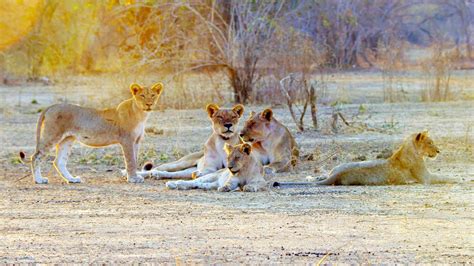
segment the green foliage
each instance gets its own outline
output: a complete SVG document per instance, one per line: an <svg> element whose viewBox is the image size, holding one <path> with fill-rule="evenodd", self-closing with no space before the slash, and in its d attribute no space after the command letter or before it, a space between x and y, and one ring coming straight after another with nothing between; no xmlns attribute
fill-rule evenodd
<svg viewBox="0 0 474 266"><path fill-rule="evenodd" d="M161 162L167 162L169 160L169 156L167 154L163 153L161 153L159 159Z"/></svg>
<svg viewBox="0 0 474 266"><path fill-rule="evenodd" d="M19 157L18 158L18 154L11 154L10 157L10 164L17 165L22 164L22 163Z"/></svg>

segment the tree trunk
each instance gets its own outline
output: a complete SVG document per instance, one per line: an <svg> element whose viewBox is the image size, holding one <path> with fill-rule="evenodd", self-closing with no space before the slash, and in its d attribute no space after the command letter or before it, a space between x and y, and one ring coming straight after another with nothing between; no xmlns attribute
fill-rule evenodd
<svg viewBox="0 0 474 266"><path fill-rule="evenodd" d="M311 115L314 129L318 129L317 110L317 104L316 106L317 97L313 85L311 85L310 90L309 96L309 100L311 108Z"/></svg>

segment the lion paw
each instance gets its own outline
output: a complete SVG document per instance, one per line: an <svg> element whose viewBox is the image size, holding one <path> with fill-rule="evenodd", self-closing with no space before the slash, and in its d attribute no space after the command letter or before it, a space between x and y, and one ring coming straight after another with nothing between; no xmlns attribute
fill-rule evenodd
<svg viewBox="0 0 474 266"><path fill-rule="evenodd" d="M231 190L231 188L227 186L223 186L218 188L218 192L230 192Z"/></svg>
<svg viewBox="0 0 474 266"><path fill-rule="evenodd" d="M80 177L73 177L66 180L68 183L80 183L82 182Z"/></svg>
<svg viewBox="0 0 474 266"><path fill-rule="evenodd" d="M264 171L266 175L272 175L276 172L275 169L274 169L271 167L267 167L269 166L265 167L264 166Z"/></svg>
<svg viewBox="0 0 474 266"><path fill-rule="evenodd" d="M140 176L130 176L132 177L128 177L128 183L142 183L144 182L144 178Z"/></svg>
<svg viewBox="0 0 474 266"><path fill-rule="evenodd" d="M49 180L46 178L40 177L42 178L35 178L35 183L38 184L48 184Z"/></svg>
<svg viewBox="0 0 474 266"><path fill-rule="evenodd" d="M258 190L259 189L253 186L250 186L246 185L243 187L243 191L246 192L257 192Z"/></svg>
<svg viewBox="0 0 474 266"><path fill-rule="evenodd" d="M127 175L127 170L126 169L122 169L121 171L120 169L120 173L122 177L126 177Z"/></svg>

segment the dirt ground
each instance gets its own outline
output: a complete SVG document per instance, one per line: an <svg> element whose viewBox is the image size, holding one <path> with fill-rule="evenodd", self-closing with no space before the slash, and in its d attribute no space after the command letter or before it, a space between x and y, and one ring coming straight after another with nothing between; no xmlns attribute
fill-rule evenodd
<svg viewBox="0 0 474 266"><path fill-rule="evenodd" d="M119 148L91 149L76 145L71 156L70 171L84 179L82 184L66 185L50 167L42 170L50 180L49 185L34 185L28 167L18 163L16 154L22 149L31 155L35 146L34 137L37 110L57 100L56 92L47 87L40 87L20 97L11 93L12 88L0 87L2 103L0 107L0 235L0 263L32 262L41 263L75 262L80 263L164 262L208 264L263 263L468 263L474 262L474 102L462 101L443 103L345 104L338 107L348 120L363 123L371 130L360 130L340 125L336 135L329 128L332 106L324 106L319 109L320 130L297 133L285 107L275 107L275 117L289 127L301 148L302 160L295 172L276 175L276 180L305 180L305 176L322 174L341 162L374 158L395 148L406 135L427 128L442 151L437 159L428 161L429 170L460 182L448 185L369 186L339 186L275 189L259 193L220 193L212 191L170 191L165 188L164 181L146 180L144 184L128 185L118 172L123 166ZM204 110L167 110L152 114L148 124L160 133L147 135L142 146L142 160L152 160L157 164L199 149L211 130ZM259 111L264 106L251 106L246 109L245 117L250 110ZM40 104L31 104L33 97ZM309 127L310 116L305 118Z"/></svg>

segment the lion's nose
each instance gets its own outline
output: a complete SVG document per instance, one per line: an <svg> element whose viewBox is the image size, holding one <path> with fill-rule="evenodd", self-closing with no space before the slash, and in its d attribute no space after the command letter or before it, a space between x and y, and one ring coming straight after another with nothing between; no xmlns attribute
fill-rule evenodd
<svg viewBox="0 0 474 266"><path fill-rule="evenodd" d="M231 123L228 123L224 124L225 127L229 129L231 126L232 128L232 124Z"/></svg>

